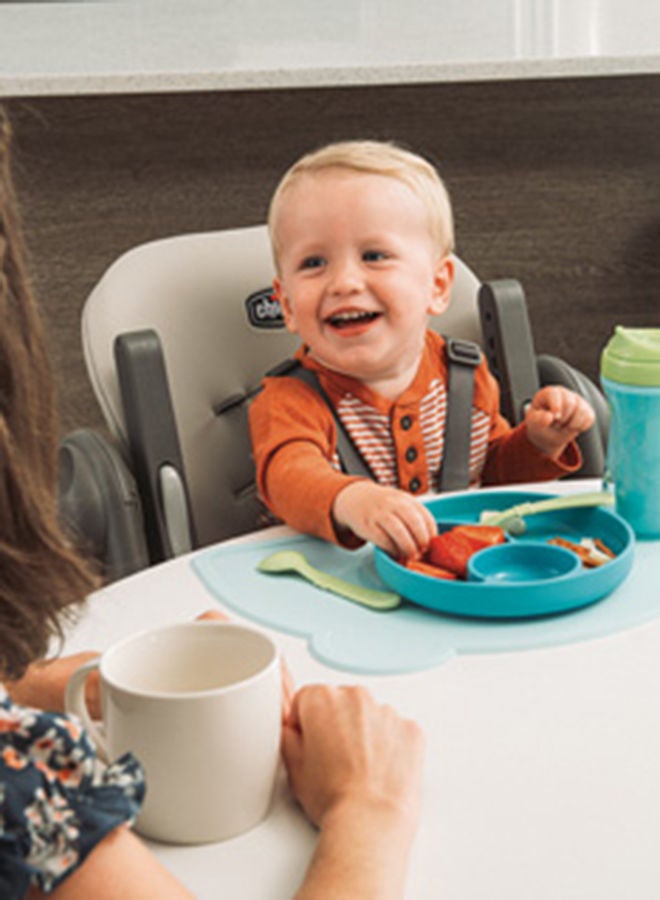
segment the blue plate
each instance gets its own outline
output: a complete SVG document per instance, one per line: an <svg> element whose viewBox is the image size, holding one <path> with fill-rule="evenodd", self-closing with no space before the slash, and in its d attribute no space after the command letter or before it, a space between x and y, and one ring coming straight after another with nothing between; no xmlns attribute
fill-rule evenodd
<svg viewBox="0 0 660 900"><path fill-rule="evenodd" d="M468 580L480 582L486 581L526 583L533 583L553 579L564 578L581 570L582 562L576 553L557 545L534 541L500 543L475 552L467 562Z"/></svg>
<svg viewBox="0 0 660 900"><path fill-rule="evenodd" d="M413 603L437 611L463 616L494 619L535 617L565 612L586 606L606 597L626 578L632 567L634 555L634 535L629 525L612 510L602 507L590 507L537 514L526 517L526 534L510 539L516 543L545 541L558 536L578 543L583 537L599 538L614 552L615 558L602 566L580 570L555 578L506 583L497 581L477 582L443 580L406 569L377 547L374 552L375 568L385 584ZM425 503L438 522L476 523L484 510L504 510L521 503L549 498L557 495L522 491L503 490L483 492L474 491L431 499Z"/></svg>

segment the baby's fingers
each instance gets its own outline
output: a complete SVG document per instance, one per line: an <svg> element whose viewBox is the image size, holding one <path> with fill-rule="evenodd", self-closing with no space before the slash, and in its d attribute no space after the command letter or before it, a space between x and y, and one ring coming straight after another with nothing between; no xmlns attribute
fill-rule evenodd
<svg viewBox="0 0 660 900"><path fill-rule="evenodd" d="M530 411L538 413L543 412L549 413L553 419L563 416L564 408L564 389L559 386L547 386L540 389L533 397L530 406Z"/></svg>
<svg viewBox="0 0 660 900"><path fill-rule="evenodd" d="M562 386L555 385L542 388L533 398L528 414L536 422L537 426L552 427L556 429L569 429L578 433L587 429L592 425L595 417L591 406L578 394Z"/></svg>
<svg viewBox="0 0 660 900"><path fill-rule="evenodd" d="M381 520L376 527L373 542L387 553L395 557L417 556L417 544L403 522L396 519L390 520Z"/></svg>
<svg viewBox="0 0 660 900"><path fill-rule="evenodd" d="M420 545L420 552L422 553L426 551L432 538L437 535L438 530L436 521L432 514L426 506L420 504L423 521L422 531L420 533L422 536L422 541Z"/></svg>
<svg viewBox="0 0 660 900"><path fill-rule="evenodd" d="M570 411L564 422L564 426L573 429L578 432L585 431L592 426L595 420L595 414L593 409L588 402L578 395L574 395L575 401Z"/></svg>
<svg viewBox="0 0 660 900"><path fill-rule="evenodd" d="M375 542L388 552L398 557L413 558L421 556L426 550L431 539L437 530L435 522L427 509L413 500L410 504L391 511L388 515L381 518L377 524L382 537Z"/></svg>

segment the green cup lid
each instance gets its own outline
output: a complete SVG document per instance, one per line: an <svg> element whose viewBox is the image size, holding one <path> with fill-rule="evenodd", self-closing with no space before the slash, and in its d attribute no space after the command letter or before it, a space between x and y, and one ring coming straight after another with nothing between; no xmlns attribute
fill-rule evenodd
<svg viewBox="0 0 660 900"><path fill-rule="evenodd" d="M660 386L660 328L627 328L616 325L614 333L603 350L601 358L601 375L609 380L625 384L645 386Z"/></svg>

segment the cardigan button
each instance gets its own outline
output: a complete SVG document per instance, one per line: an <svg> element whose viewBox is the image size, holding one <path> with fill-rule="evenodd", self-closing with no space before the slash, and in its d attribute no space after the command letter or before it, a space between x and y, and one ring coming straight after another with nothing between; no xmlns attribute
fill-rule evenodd
<svg viewBox="0 0 660 900"><path fill-rule="evenodd" d="M400 421L400 425L403 430L407 431L412 427L413 421L412 417L409 415L404 415Z"/></svg>
<svg viewBox="0 0 660 900"><path fill-rule="evenodd" d="M421 481L417 477L413 477L410 482L408 486L411 493L415 493L419 491L421 486Z"/></svg>
<svg viewBox="0 0 660 900"><path fill-rule="evenodd" d="M405 457L406 461L410 463L414 462L418 456L418 451L413 445L406 450Z"/></svg>

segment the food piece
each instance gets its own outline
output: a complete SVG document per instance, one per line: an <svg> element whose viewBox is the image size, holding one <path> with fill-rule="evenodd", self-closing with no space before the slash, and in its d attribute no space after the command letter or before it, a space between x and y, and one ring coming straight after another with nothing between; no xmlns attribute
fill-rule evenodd
<svg viewBox="0 0 660 900"><path fill-rule="evenodd" d="M498 526L472 525L456 525L431 539L428 550L422 560L416 559L401 560L401 564L412 570L436 577L453 580L467 577L467 561L477 551L506 541L505 531Z"/></svg>
<svg viewBox="0 0 660 900"><path fill-rule="evenodd" d="M455 529L451 529L436 536L431 539L427 553L428 561L434 565L447 569L462 578L467 578L467 562L476 550L475 543Z"/></svg>
<svg viewBox="0 0 660 900"><path fill-rule="evenodd" d="M427 575L447 580L455 580L459 577L455 573L439 566L421 560L413 559L406 559L403 564L409 569Z"/></svg>
<svg viewBox="0 0 660 900"><path fill-rule="evenodd" d="M601 565L610 561L612 557L608 554L600 550L596 545L594 539L590 538L582 538L580 542L581 546L588 550L590 559L594 565Z"/></svg>
<svg viewBox="0 0 660 900"><path fill-rule="evenodd" d="M450 530L452 533L462 535L475 545L475 549L482 549L489 546L497 545L506 541L506 534L503 528L497 526L479 525L459 525Z"/></svg>
<svg viewBox="0 0 660 900"><path fill-rule="evenodd" d="M604 564L616 556L602 541L597 541L600 546L596 545L596 539L584 538L580 544L560 537L556 537L548 540L548 544L554 544L570 550L580 557L584 566L590 568L597 567Z"/></svg>
<svg viewBox="0 0 660 900"><path fill-rule="evenodd" d="M616 555L601 539L597 538L593 538L592 541L595 546L599 551L607 556L611 559L615 559Z"/></svg>

